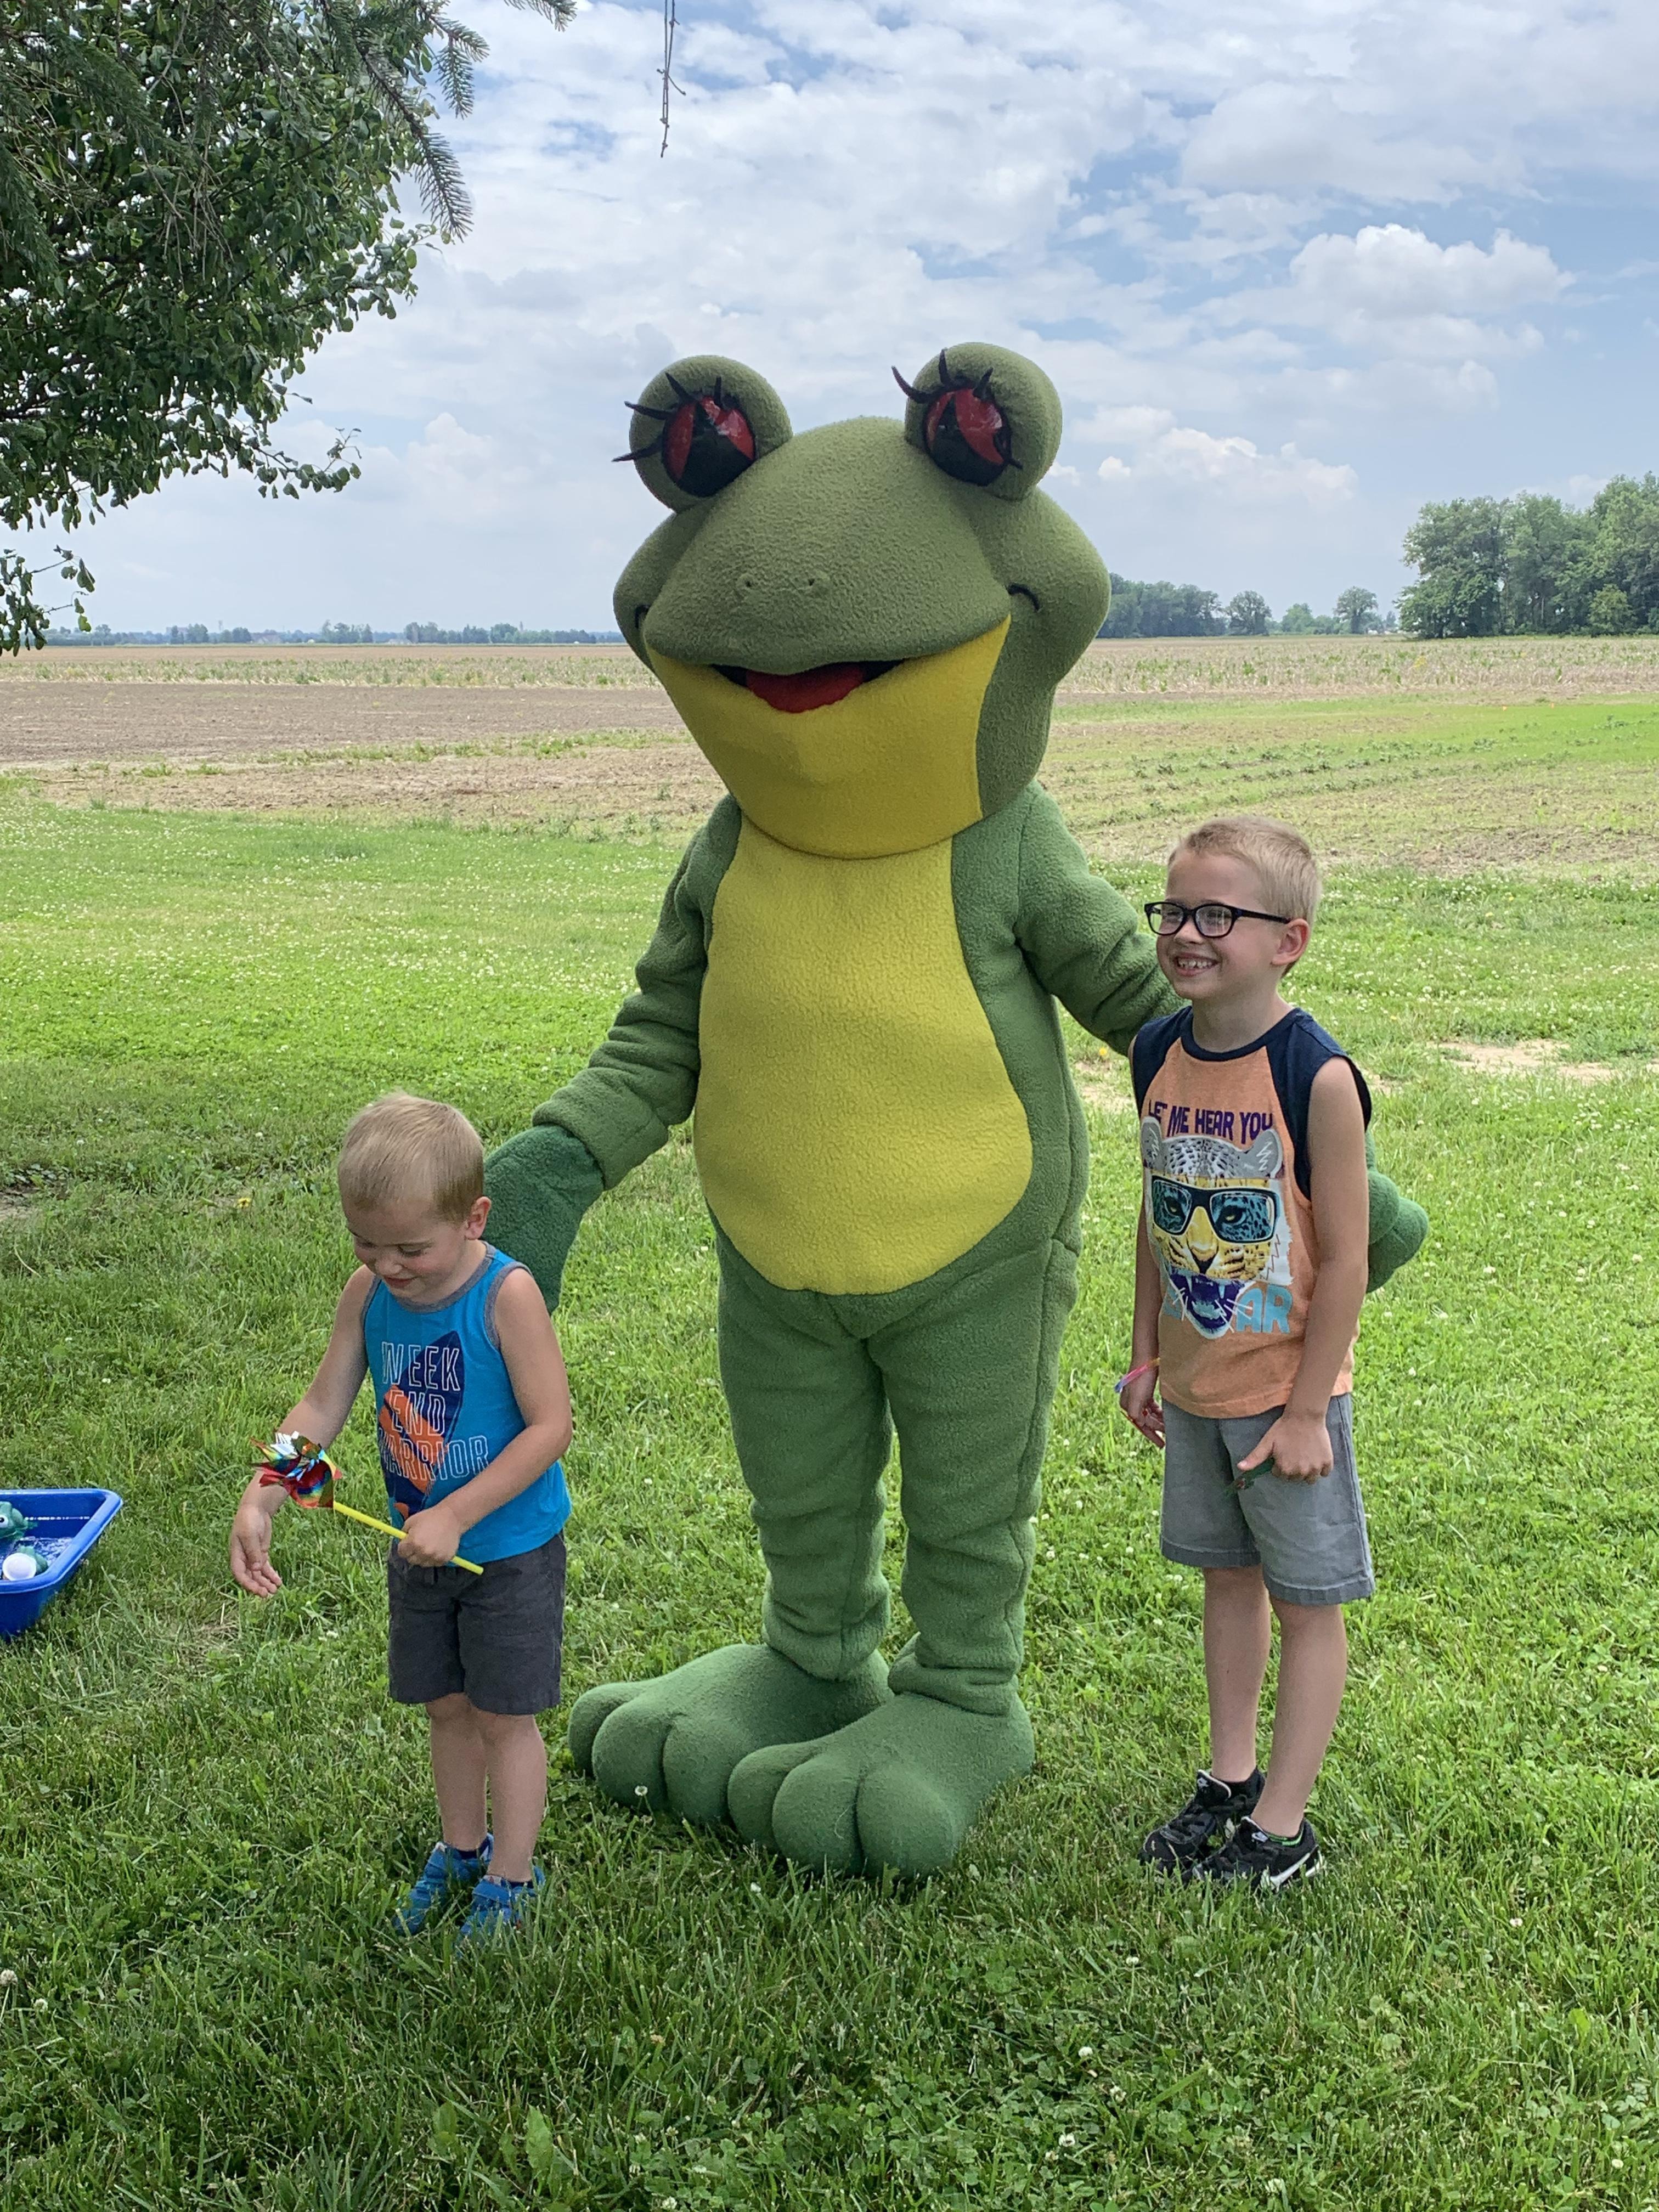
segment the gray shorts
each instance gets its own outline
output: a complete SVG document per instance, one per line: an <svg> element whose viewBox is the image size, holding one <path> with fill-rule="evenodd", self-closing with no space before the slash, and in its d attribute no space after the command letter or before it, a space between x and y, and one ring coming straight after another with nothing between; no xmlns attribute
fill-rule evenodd
<svg viewBox="0 0 1659 2212"><path fill-rule="evenodd" d="M1249 1455L1283 1409L1235 1419L1200 1418L1164 1402L1165 1455L1161 1521L1161 1551L1170 1560L1205 1570L1260 1565L1269 1595L1290 1604L1316 1607L1369 1598L1376 1587L1354 1457L1351 1397L1345 1394L1330 1401L1327 1419L1334 1459L1330 1473L1311 1484L1277 1475L1270 1460L1243 1491L1234 1487L1237 1462Z"/></svg>
<svg viewBox="0 0 1659 2212"><path fill-rule="evenodd" d="M565 1540L561 1534L535 1550L483 1565L477 1576L455 1565L425 1567L405 1563L393 1549L388 1555L388 1670L390 1694L398 1703L424 1704L461 1692L481 1711L504 1715L538 1714L559 1702L566 1557Z"/></svg>

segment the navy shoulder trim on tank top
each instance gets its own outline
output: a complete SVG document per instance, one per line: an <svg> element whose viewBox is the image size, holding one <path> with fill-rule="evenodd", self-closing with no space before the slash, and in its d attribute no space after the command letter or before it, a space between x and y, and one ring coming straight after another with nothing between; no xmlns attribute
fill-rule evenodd
<svg viewBox="0 0 1659 2212"><path fill-rule="evenodd" d="M1192 1037L1192 1006L1187 1006L1142 1026L1131 1047L1132 1076L1138 1112L1143 1109L1146 1092L1170 1052L1178 1042L1194 1060L1218 1062L1242 1058L1265 1050L1273 1085L1283 1109L1294 1150L1297 1183L1305 1196L1310 1196L1310 1164L1306 1139L1311 1085L1322 1068L1333 1058L1346 1060L1353 1074L1366 1127L1370 1124L1372 1104L1369 1088L1360 1070L1334 1037L1304 1010L1295 1007L1261 1036L1242 1047L1221 1053L1200 1047Z"/></svg>

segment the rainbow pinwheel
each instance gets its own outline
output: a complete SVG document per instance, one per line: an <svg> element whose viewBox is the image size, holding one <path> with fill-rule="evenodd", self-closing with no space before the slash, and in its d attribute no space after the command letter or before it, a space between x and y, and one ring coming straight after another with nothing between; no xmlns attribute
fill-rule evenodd
<svg viewBox="0 0 1659 2212"><path fill-rule="evenodd" d="M334 1493L340 1471L321 1447L301 1434L277 1433L269 1445L255 1441L261 1483L281 1486L298 1506L336 1511L359 1523L398 1538L404 1532L397 1527L339 1502ZM482 1568L457 1553L451 1563L475 1573L482 1573Z"/></svg>

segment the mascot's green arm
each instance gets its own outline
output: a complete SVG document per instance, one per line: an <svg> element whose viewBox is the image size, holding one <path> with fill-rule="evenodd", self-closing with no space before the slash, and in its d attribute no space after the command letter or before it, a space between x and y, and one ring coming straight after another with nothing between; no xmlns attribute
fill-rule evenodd
<svg viewBox="0 0 1659 2212"><path fill-rule="evenodd" d="M1146 1021L1174 1010L1180 1002L1159 969L1153 942L1123 896L1092 872L1052 799L1038 787L1032 790L1021 826L1016 934L1035 975L1084 1028L1126 1055L1135 1034Z"/></svg>
<svg viewBox="0 0 1659 2212"><path fill-rule="evenodd" d="M672 1127L688 1118L695 1103L700 1069L699 1005L707 963L706 916L736 843L738 818L730 799L724 801L685 853L665 896L655 934L636 968L636 988L623 1004L606 1037L585 1069L534 1113L533 1126L492 1153L486 1168L486 1188L492 1200L490 1239L531 1269L551 1306L557 1298L565 1258L588 1206L666 1141Z"/></svg>

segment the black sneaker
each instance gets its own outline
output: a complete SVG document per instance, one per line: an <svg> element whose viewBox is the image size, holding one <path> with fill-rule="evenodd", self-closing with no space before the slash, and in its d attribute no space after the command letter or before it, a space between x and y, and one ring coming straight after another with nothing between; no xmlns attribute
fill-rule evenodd
<svg viewBox="0 0 1659 2212"><path fill-rule="evenodd" d="M1271 1835L1248 1816L1240 1820L1230 1840L1194 1870L1199 1877L1222 1885L1243 1882L1266 1890L1280 1891L1299 1879L1308 1879L1321 1870L1323 1863L1317 1837L1305 1817L1297 1837L1287 1841Z"/></svg>
<svg viewBox="0 0 1659 2212"><path fill-rule="evenodd" d="M1231 1839L1238 1823L1254 1811L1266 1779L1259 1768L1244 1783L1229 1784L1200 1769L1192 1796L1182 1809L1146 1838L1139 1858L1163 1873L1188 1880L1199 1865Z"/></svg>

